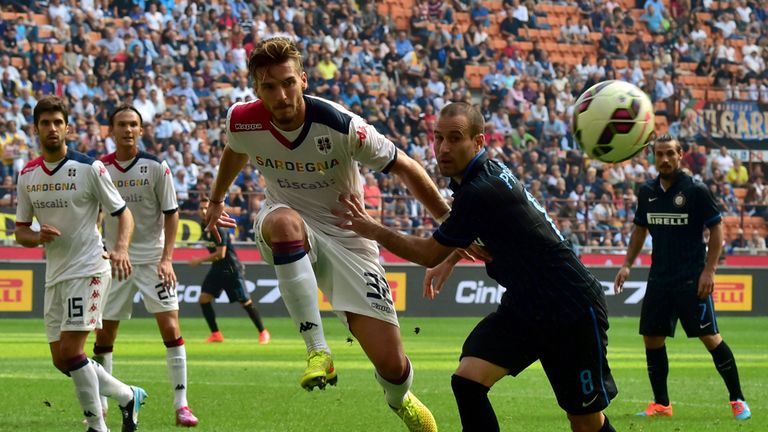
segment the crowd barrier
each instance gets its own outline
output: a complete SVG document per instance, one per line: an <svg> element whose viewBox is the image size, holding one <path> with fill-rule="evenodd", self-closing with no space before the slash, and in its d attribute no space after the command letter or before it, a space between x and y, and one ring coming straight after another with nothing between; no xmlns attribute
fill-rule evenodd
<svg viewBox="0 0 768 432"><path fill-rule="evenodd" d="M476 265L458 265L442 292L433 300L425 300L422 295L423 267L407 264L402 265L385 265L389 285L397 312L402 316L483 316L496 308L505 289L487 276L484 267ZM725 315L750 316L768 316L768 268L732 267L718 270L714 298L717 311ZM0 262L0 318L41 318L43 313L45 263L41 262L18 262ZM613 280L618 268L614 266L591 267L605 289L609 316L639 316L641 302L644 297L648 267L635 267L621 294L613 295ZM280 296L273 268L265 263L246 265L246 278L247 290L264 316L288 316ZM177 295L180 300L182 316L191 317L202 316L197 302L201 291L201 284L210 266L192 267L181 261L174 266L178 278ZM223 316L243 316L239 305L226 306L218 305L217 314ZM142 317L148 316L138 295L134 298L134 316ZM331 312L331 305L320 295L321 310ZM229 302L224 292L217 302L221 304Z"/></svg>

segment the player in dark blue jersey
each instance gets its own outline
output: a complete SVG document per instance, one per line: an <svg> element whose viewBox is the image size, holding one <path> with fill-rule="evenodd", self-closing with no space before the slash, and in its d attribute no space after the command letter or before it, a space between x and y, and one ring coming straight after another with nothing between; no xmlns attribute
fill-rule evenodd
<svg viewBox="0 0 768 432"><path fill-rule="evenodd" d="M608 326L603 290L599 282L579 261L543 208L504 165L488 158L485 148L483 117L477 108L462 102L448 105L440 113L435 132L435 147L440 173L451 178L454 201L448 218L439 227L431 239L402 235L383 226L367 215L361 202L355 197L341 196L348 212L337 214L344 219L340 225L378 242L399 256L434 269L428 270L425 280L425 296L432 298L440 290L459 259L457 248L467 248L474 243L480 244L491 257L486 265L488 274L507 289L498 308L477 325L465 341L459 366L452 378L452 385L464 430L483 431L499 431L499 424L487 395L491 386L506 375L516 375L538 360L542 363L561 407L565 410L574 431L614 431L603 411L617 392L606 357L607 331Z"/></svg>
<svg viewBox="0 0 768 432"><path fill-rule="evenodd" d="M648 373L655 398L639 416L672 416L672 409L667 389L668 361L665 344L666 336L673 337L678 318L688 337L698 337L710 352L716 367L724 380L730 395L730 403L735 419L742 420L750 418L751 413L742 393L735 359L730 349L719 334L712 297L715 272L722 246L723 233L719 209L707 187L679 169L682 153L681 144L667 135L656 140L654 147L655 163L660 176L641 186L638 193L638 205L634 221L635 227L631 236L625 260L615 279L614 291L620 293L649 231L653 239L652 262L646 292L641 311L640 329L645 345ZM709 228L709 240L705 244L703 234L705 227Z"/></svg>
<svg viewBox="0 0 768 432"><path fill-rule="evenodd" d="M244 267L237 255L229 233L225 228L218 227L219 233L218 237L203 228L203 239L210 254L206 256L193 258L190 262L191 266L196 266L205 261L213 262L203 284L199 301L206 321L211 331L211 335L206 339L206 343L215 342L223 342L224 338L218 327L212 302L225 290L230 302L239 302L247 313L259 331L259 344L268 344L271 338L269 331L264 327L259 313L246 291L244 275ZM210 201L207 197L201 196L200 201L200 217L203 222Z"/></svg>

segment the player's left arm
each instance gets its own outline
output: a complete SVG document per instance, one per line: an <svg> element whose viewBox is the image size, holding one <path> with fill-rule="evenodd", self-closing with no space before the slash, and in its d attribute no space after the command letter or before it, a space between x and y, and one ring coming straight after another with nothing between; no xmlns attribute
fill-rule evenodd
<svg viewBox="0 0 768 432"><path fill-rule="evenodd" d="M336 215L344 220L338 226L353 231L363 237L376 241L396 255L410 261L426 267L434 267L442 263L456 248L442 245L433 238L424 238L402 234L382 225L368 214L361 200L356 195L342 195L339 200L347 207L347 212L339 211Z"/></svg>
<svg viewBox="0 0 768 432"><path fill-rule="evenodd" d="M164 235L164 245L160 261L157 268L158 276L166 288L176 286L177 280L172 264L179 219L178 205L170 168L164 160L156 171L155 193L164 215L163 223Z"/></svg>
<svg viewBox="0 0 768 432"><path fill-rule="evenodd" d="M130 210L114 185L108 172L101 161L96 160L91 166L90 174L93 193L104 211L109 213L113 217L118 217L117 236L113 251L108 251L112 269L112 276L122 281L130 276L132 269L128 250L134 227L134 220Z"/></svg>
<svg viewBox="0 0 768 432"><path fill-rule="evenodd" d="M704 268L699 278L698 285L698 298L703 299L710 295L714 289L714 281L716 268L722 250L723 236L722 219L719 208L714 197L710 192L708 188L702 184L698 183L695 190L697 207L702 217L703 223L710 229L710 235L708 243L707 255Z"/></svg>
<svg viewBox="0 0 768 432"><path fill-rule="evenodd" d="M429 176L426 171L418 162L411 158L404 152L398 149L396 158L389 171L401 178L412 195L425 206L430 213L436 220L443 221L450 211L450 208L440 194L436 186Z"/></svg>

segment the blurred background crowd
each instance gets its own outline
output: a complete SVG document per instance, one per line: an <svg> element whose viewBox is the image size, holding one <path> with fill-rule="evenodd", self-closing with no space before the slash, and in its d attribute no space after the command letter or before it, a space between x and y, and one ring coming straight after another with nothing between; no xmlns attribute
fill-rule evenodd
<svg viewBox="0 0 768 432"><path fill-rule="evenodd" d="M139 146L169 163L182 210L193 218L201 195L209 192L226 139L226 111L235 102L255 99L246 66L249 51L259 41L276 35L294 39L303 53L310 93L333 100L364 118L425 167L448 200L451 195L446 179L438 174L432 146L435 116L447 102L462 100L479 104L485 117L488 152L511 168L545 207L576 251L624 252L630 233L637 186L656 175L650 151L622 164L609 165L585 158L569 132L573 103L583 90L604 79L623 79L642 87L654 100L658 133L669 133L684 143L684 167L711 187L724 212L729 252L765 250L767 194L762 163L755 158L743 161L734 156L740 148L722 146L701 130L697 108L701 101L744 100L768 106L768 0L583 0L575 1L347 0L188 0L60 0L38 1L4 0L0 20L0 207L14 207L15 179L22 166L39 154L31 112L39 98L52 94L68 98L71 109L69 147L97 158L115 149L108 132L108 115L117 104L132 104L143 116L144 130ZM430 236L435 223L396 178L362 169L366 208L388 225L416 235ZM264 183L258 171L249 165L238 177L226 200L230 213L239 218L238 240L253 240L252 222L262 203ZM768 136L757 144L768 151Z"/></svg>

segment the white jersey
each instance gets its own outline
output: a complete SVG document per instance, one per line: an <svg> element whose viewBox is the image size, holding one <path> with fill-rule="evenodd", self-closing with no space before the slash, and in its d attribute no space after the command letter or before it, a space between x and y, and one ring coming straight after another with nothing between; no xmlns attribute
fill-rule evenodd
<svg viewBox="0 0 768 432"><path fill-rule="evenodd" d="M341 208L338 198L340 194L356 194L362 201L363 191L360 179L358 162L374 170L386 172L395 161L397 152L394 144L359 117L339 105L324 99L310 96L304 96L306 111L305 121L294 141L287 139L271 122L271 115L260 100L236 104L231 107L227 116L228 145L234 152L247 154L266 182L266 204L284 204L297 211L309 225L333 237L358 237L355 233L337 227L338 218L331 213L332 208Z"/></svg>
<svg viewBox="0 0 768 432"><path fill-rule="evenodd" d="M174 214L178 209L172 174L167 164L149 153L140 151L131 163L124 167L116 160L116 153L110 153L102 158L114 184L133 215L135 224L134 232L129 248L129 255L132 263L137 264L156 263L160 260L164 246L164 214ZM112 250L117 240L118 224L114 218L108 218L105 222L105 237L107 249Z"/></svg>
<svg viewBox="0 0 768 432"><path fill-rule="evenodd" d="M66 280L91 276L110 270L110 262L103 258L104 249L100 233L96 227L100 204L106 213L116 217L125 210L126 204L119 194L102 162L77 152L68 151L66 156L52 171L47 167L42 157L30 161L19 175L17 188L18 202L16 216L16 225L30 226L35 216L39 223L56 227L62 233L56 239L44 245L47 260L46 271L46 287Z"/></svg>

